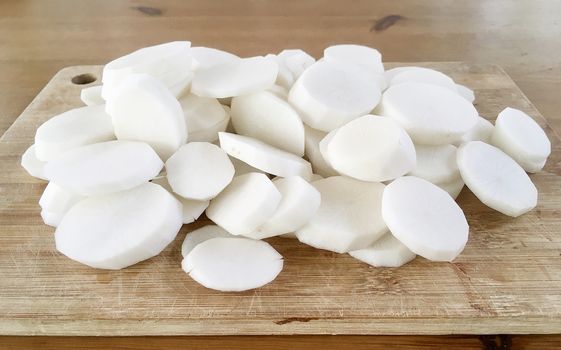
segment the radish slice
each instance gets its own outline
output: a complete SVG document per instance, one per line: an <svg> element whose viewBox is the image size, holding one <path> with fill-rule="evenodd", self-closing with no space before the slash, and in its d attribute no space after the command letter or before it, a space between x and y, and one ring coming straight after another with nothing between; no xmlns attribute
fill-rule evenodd
<svg viewBox="0 0 561 350"><path fill-rule="evenodd" d="M120 269L150 258L160 253L167 245L173 241L182 226L181 217L181 204L170 194L160 186L150 183L145 183L132 189L107 195L90 197L79 202L68 211L60 223L55 233L56 249L71 259L95 268L110 269Z"/></svg>
<svg viewBox="0 0 561 350"><path fill-rule="evenodd" d="M285 88L279 85L277 85L275 84L268 89L268 91L274 94L279 98L285 101L288 99L288 90Z"/></svg>
<svg viewBox="0 0 561 350"><path fill-rule="evenodd" d="M251 93L266 89L273 85L277 77L278 71L278 64L271 60L261 57L251 57L232 62L216 65L210 68L198 71L195 75L192 83L191 92L199 96L208 97L223 98L237 96Z"/></svg>
<svg viewBox="0 0 561 350"><path fill-rule="evenodd" d="M257 173L250 173L235 177L228 187L212 200L206 211L207 217L233 235L248 235L273 216L281 200L281 195L273 183L268 179L266 175Z"/></svg>
<svg viewBox="0 0 561 350"><path fill-rule="evenodd" d="M394 180L391 184L387 185L383 195L382 204L382 214L385 222L393 235L411 251L430 260L437 261L452 261L461 253L467 243L469 227L463 212L449 194L435 185L423 179L411 176L407 176Z"/></svg>
<svg viewBox="0 0 561 350"><path fill-rule="evenodd" d="M304 51L300 49L288 49L280 52L277 56L290 71L295 79L299 78L300 76L307 68L315 63L315 59Z"/></svg>
<svg viewBox="0 0 561 350"><path fill-rule="evenodd" d="M470 190L486 205L506 215L514 217L522 215L536 206L538 193L536 188L522 167L506 154L497 148L480 141L471 141L459 147L457 155L457 162L463 180Z"/></svg>
<svg viewBox="0 0 561 350"><path fill-rule="evenodd" d="M227 237L233 238L238 237L230 234L226 231L220 227L216 225L206 225L187 234L182 244L181 251L183 257L185 258L195 247L201 243L214 238L229 238Z"/></svg>
<svg viewBox="0 0 561 350"><path fill-rule="evenodd" d="M54 227L56 228L60 223L64 217L64 213L54 212L50 212L46 210L42 209L40 213L41 216L44 223L45 224L49 226Z"/></svg>
<svg viewBox="0 0 561 350"><path fill-rule="evenodd" d="M48 180L44 173L44 169L46 162L40 160L36 157L35 150L35 146L33 143L23 154L21 160L21 166L27 171L29 175L39 179Z"/></svg>
<svg viewBox="0 0 561 350"><path fill-rule="evenodd" d="M278 178L273 181L277 189L281 194L281 200L277 209L272 217L250 234L245 236L255 239L263 239L295 231L299 229L307 223L319 208L321 201L320 193L314 187L301 177L295 176L296 177Z"/></svg>
<svg viewBox="0 0 561 350"><path fill-rule="evenodd" d="M415 168L415 149L411 140L405 131L391 118L367 115L352 121L330 133L323 144L322 155L335 170L342 174L364 181L387 181L403 175Z"/></svg>
<svg viewBox="0 0 561 350"><path fill-rule="evenodd" d="M240 57L228 52L217 49L206 47L192 47L189 51L192 57L192 64L191 69L194 71L207 69L217 65L240 61Z"/></svg>
<svg viewBox="0 0 561 350"><path fill-rule="evenodd" d="M219 134L220 146L231 156L245 162L250 165L267 173L282 177L296 176L300 176L307 180L311 177L312 172L310 163L291 153L280 150L262 142L245 136L221 132Z"/></svg>
<svg viewBox="0 0 561 350"><path fill-rule="evenodd" d="M339 63L356 65L366 69L380 74L384 73L384 67L382 63L382 56L378 50L365 46L349 44L345 44L341 45L336 45L328 47L324 51L324 59L327 61L339 62Z"/></svg>
<svg viewBox="0 0 561 350"><path fill-rule="evenodd" d="M104 106L88 106L74 109L73 109L53 117L41 125L37 130L35 137L35 153L38 159L45 161L53 159L65 152L71 149L81 146L115 139L111 117L104 112Z"/></svg>
<svg viewBox="0 0 561 350"><path fill-rule="evenodd" d="M292 87L289 93L289 102L298 110L303 121L310 127L324 131L330 131L362 115L369 113L380 101L380 90L377 84L366 77L359 74L357 70L351 66L332 62L320 61L309 67L300 77Z"/></svg>
<svg viewBox="0 0 561 350"><path fill-rule="evenodd" d="M162 162L154 151L145 143L129 141L109 141L76 148L65 153L45 165L45 176L54 183L73 192L83 195L93 195L104 194L133 188L153 178L159 173L163 166Z"/></svg>
<svg viewBox="0 0 561 350"><path fill-rule="evenodd" d="M188 131L188 140L191 142L195 141L208 142L212 142L218 140L218 132L225 131L229 121L229 113L216 99L212 98L199 97L195 95L189 94L179 99Z"/></svg>
<svg viewBox="0 0 561 350"><path fill-rule="evenodd" d="M436 183L436 185L445 191L454 199L458 197L462 190L465 184L461 177L459 177L449 182L441 183Z"/></svg>
<svg viewBox="0 0 561 350"><path fill-rule="evenodd" d="M381 216L381 200L385 185L380 183L364 182L341 176L336 176L313 182L312 184L321 194L321 203L317 212L305 226L299 229L295 233L299 241L319 249L324 249L340 253L365 248L382 236L388 230Z"/></svg>
<svg viewBox="0 0 561 350"><path fill-rule="evenodd" d="M467 132L462 135L460 139L455 143L456 147L463 143L471 141L481 141L489 144L494 128L493 124L484 118L479 115L476 125L471 129Z"/></svg>
<svg viewBox="0 0 561 350"><path fill-rule="evenodd" d="M520 110L508 107L499 113L495 123L495 127L492 136L492 144L496 146L516 161L527 172L534 173L541 170L551 152L551 144L543 129L529 116Z"/></svg>
<svg viewBox="0 0 561 350"><path fill-rule="evenodd" d="M384 73L385 80L389 83L395 76L401 73L412 69L419 68L421 67L409 66L405 66L401 67L398 67L387 70Z"/></svg>
<svg viewBox="0 0 561 350"><path fill-rule="evenodd" d="M197 245L182 262L182 268L187 273L197 282L207 288L222 291L243 291L261 287L273 281L281 271L283 267L283 258L274 248L264 241L240 238L213 238Z"/></svg>
<svg viewBox="0 0 561 350"><path fill-rule="evenodd" d="M174 193L167 179L165 176L161 176L150 181L161 186L169 192L174 195L177 200L182 204L182 216L183 224L188 224L193 222L199 218L209 205L210 201L207 200L203 201L187 199L180 196Z"/></svg>
<svg viewBox="0 0 561 350"><path fill-rule="evenodd" d="M277 148L300 156L304 156L304 126L297 112L285 101L268 91L262 91L257 93L240 96L233 98L231 108L231 113L232 123L237 133L243 135L257 139Z"/></svg>
<svg viewBox="0 0 561 350"><path fill-rule="evenodd" d="M456 84L456 89L457 93L469 102L472 103L475 101L475 96L474 91L467 87L461 84Z"/></svg>
<svg viewBox="0 0 561 350"><path fill-rule="evenodd" d="M107 101L106 108L107 113L111 115L115 129L115 135L121 140L143 141L149 144L158 154L162 159L167 160L187 139L187 128L181 106L177 100L159 81L145 74L134 74L125 79L115 93L113 98Z"/></svg>
<svg viewBox="0 0 561 350"><path fill-rule="evenodd" d="M391 86L403 83L411 82L422 83L441 86L457 93L457 86L455 82L448 76L438 71L431 69L419 67L413 67L399 72L389 81L389 85Z"/></svg>
<svg viewBox="0 0 561 350"><path fill-rule="evenodd" d="M165 164L167 173L167 178L174 192L183 197L188 199L192 199L201 201L213 198L217 195L232 181L235 170L226 153L219 147L210 143L204 142L190 142L182 147L167 160Z"/></svg>
<svg viewBox="0 0 561 350"><path fill-rule="evenodd" d="M102 86L100 85L96 85L98 86L93 86L85 88L81 90L80 97L83 103L88 106L99 105L105 104L105 100L102 98L101 94Z"/></svg>
<svg viewBox="0 0 561 350"><path fill-rule="evenodd" d="M291 71L287 68L282 60L278 56L271 54L267 54L265 58L273 61L278 64L278 74L276 80L276 84L277 84L288 89L293 85L294 81L294 77Z"/></svg>
<svg viewBox="0 0 561 350"><path fill-rule="evenodd" d="M320 148L320 143L325 137L328 133L305 126L305 154L306 158L310 161L313 171L318 174L324 177L334 176L339 175L326 161L321 153Z"/></svg>
<svg viewBox="0 0 561 350"><path fill-rule="evenodd" d="M61 217L74 205L85 197L78 194L74 193L59 186L54 183L50 182L46 187L39 201L40 206L44 211L55 214L59 214Z"/></svg>
<svg viewBox="0 0 561 350"><path fill-rule="evenodd" d="M229 156L229 158L233 165L235 170L235 176L243 175L249 173L255 172L258 173L264 173L264 172L251 166L248 164L240 160L233 157Z"/></svg>
<svg viewBox="0 0 561 350"><path fill-rule="evenodd" d="M458 140L462 135L476 125L478 114L473 105L451 90L436 85L417 83L401 83L390 87L384 92L381 109L384 116L390 116L400 123L410 136L415 144L437 145L448 144Z"/></svg>
<svg viewBox="0 0 561 350"><path fill-rule="evenodd" d="M456 161L457 148L452 145L431 146L415 145L417 160L417 166L408 174L410 175L422 178L435 184L440 183L450 182L460 177L459 170Z"/></svg>
<svg viewBox="0 0 561 350"><path fill-rule="evenodd" d="M367 248L362 249L349 252L352 257L370 265L376 267L399 267L404 265L413 260L417 255L411 251L390 233L386 233L380 238Z"/></svg>

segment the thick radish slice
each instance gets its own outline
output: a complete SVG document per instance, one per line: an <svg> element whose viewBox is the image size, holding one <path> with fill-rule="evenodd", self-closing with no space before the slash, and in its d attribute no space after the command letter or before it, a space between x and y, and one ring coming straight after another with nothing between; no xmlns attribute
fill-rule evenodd
<svg viewBox="0 0 561 350"><path fill-rule="evenodd" d="M459 177L451 181L442 183L436 183L437 186L441 188L445 191L454 199L458 197L462 190L465 184L462 178L460 177Z"/></svg>
<svg viewBox="0 0 561 350"><path fill-rule="evenodd" d="M352 64L380 74L384 73L384 67L382 61L382 56L379 51L370 47L350 44L342 44L328 47L324 51L324 59L327 61L332 61L347 64Z"/></svg>
<svg viewBox="0 0 561 350"><path fill-rule="evenodd" d="M288 103L269 91L262 91L256 93L235 97L233 98L231 106L231 118L233 126L237 133L243 135L257 139L279 149L295 154L300 157L304 155L304 142L305 136L303 123L298 114Z"/></svg>
<svg viewBox="0 0 561 350"><path fill-rule="evenodd" d="M281 271L283 267L283 258L275 249L266 242L244 238L213 238L199 244L192 250L182 262L182 268L187 273L197 282L207 288L227 292L238 292L261 287L273 281Z"/></svg>
<svg viewBox="0 0 561 350"><path fill-rule="evenodd" d="M449 182L459 178L460 175L456 160L457 147L451 145L431 146L415 145L417 160L417 166L408 174L410 175L422 178L435 184Z"/></svg>
<svg viewBox="0 0 561 350"><path fill-rule="evenodd" d="M386 233L380 238L367 248L362 249L349 252L349 255L363 262L375 267L400 267L413 260L417 255L411 251L390 233Z"/></svg>
<svg viewBox="0 0 561 350"><path fill-rule="evenodd" d="M446 88L457 93L457 87L455 82L448 76L438 71L431 69L419 67L412 67L396 74L392 79L392 80L388 82L390 86L403 83L412 82L422 83L436 85ZM473 101L469 101L470 103Z"/></svg>
<svg viewBox="0 0 561 350"><path fill-rule="evenodd" d="M35 150L35 146L34 144L29 147L26 150L23 154L21 160L21 166L26 170L28 174L36 178L47 180L47 179L44 173L44 168L47 162L40 160L36 157Z"/></svg>
<svg viewBox="0 0 561 350"><path fill-rule="evenodd" d="M310 161L313 171L318 174L324 177L335 176L340 174L333 169L331 165L325 160L321 152L320 147L320 142L326 137L327 133L322 131L318 130L305 126L305 154L306 158Z"/></svg>
<svg viewBox="0 0 561 350"><path fill-rule="evenodd" d="M471 141L460 146L457 153L457 162L463 180L470 190L486 205L506 215L517 217L534 208L537 204L538 191L522 167L514 160L498 148L479 141Z"/></svg>
<svg viewBox="0 0 561 350"><path fill-rule="evenodd" d="M40 213L42 219L44 223L45 224L49 226L56 227L59 225L63 218L65 213L55 212L50 212L44 209L42 209Z"/></svg>
<svg viewBox="0 0 561 350"><path fill-rule="evenodd" d="M319 249L323 249L341 253L365 248L382 236L388 230L381 216L381 200L385 185L380 183L364 182L343 176L336 176L313 182L312 184L321 194L321 203L319 209L307 224L295 232L299 241Z"/></svg>
<svg viewBox="0 0 561 350"><path fill-rule="evenodd" d="M206 211L207 217L233 235L248 235L273 216L281 200L281 195L273 183L266 175L258 173L249 173L247 174L235 177L228 187L212 200Z"/></svg>
<svg viewBox="0 0 561 350"><path fill-rule="evenodd" d="M360 180L380 182L390 180L403 175L414 169L416 160L415 149L411 140L405 131L392 118L367 115L354 120L331 132L320 145L323 156L334 169L340 173Z"/></svg>
<svg viewBox="0 0 561 350"><path fill-rule="evenodd" d="M475 96L474 91L469 88L468 87L461 84L456 84L456 89L457 93L469 102L472 103L475 101Z"/></svg>
<svg viewBox="0 0 561 350"><path fill-rule="evenodd" d="M492 144L496 146L515 160L527 172L534 173L541 170L551 152L551 144L547 136L544 131L535 120L520 110L508 107L501 111L497 117L491 139Z"/></svg>
<svg viewBox="0 0 561 350"><path fill-rule="evenodd" d="M207 47L192 47L189 51L192 57L192 65L191 69L194 71L207 69L217 65L233 62L239 61L240 57L228 52L213 48Z"/></svg>
<svg viewBox="0 0 561 350"><path fill-rule="evenodd" d="M409 66L405 66L401 67L398 67L387 70L384 73L385 80L386 80L388 84L395 76L401 73L412 69L419 68L421 67Z"/></svg>
<svg viewBox="0 0 561 350"><path fill-rule="evenodd" d="M46 187L41 197L40 196L39 204L42 209L50 213L54 213L58 214L62 216L74 205L78 202L86 197L75 193L59 186L54 183L50 182Z"/></svg>
<svg viewBox="0 0 561 350"><path fill-rule="evenodd" d="M448 193L435 185L423 179L411 176L406 176L395 180L387 186L384 192L382 202L382 214L385 222L393 235L411 251L430 260L437 261L452 261L461 253L467 242L469 231L469 226L462 210Z"/></svg>
<svg viewBox="0 0 561 350"><path fill-rule="evenodd" d="M281 194L282 197L278 207L272 217L250 234L245 236L256 239L262 239L296 231L307 223L319 208L321 201L320 193L309 183L301 177L295 176L296 177L278 178L272 181Z"/></svg>
<svg viewBox="0 0 561 350"><path fill-rule="evenodd" d="M380 90L377 83L360 74L353 66L333 62L319 61L308 68L293 85L289 93L289 102L298 110L303 121L310 127L324 131L330 131L358 117L368 113L380 102Z"/></svg>
<svg viewBox="0 0 561 350"><path fill-rule="evenodd" d="M300 49L287 49L280 52L277 56L290 71L295 79L299 78L302 73L310 66L314 64L316 61L315 59L304 51Z"/></svg>
<svg viewBox="0 0 561 350"><path fill-rule="evenodd" d="M80 94L80 98L85 105L90 106L97 105L101 105L105 103L105 101L102 97L101 94L102 86L99 85L95 86L87 87L81 90Z"/></svg>
<svg viewBox="0 0 561 350"><path fill-rule="evenodd" d="M474 106L456 93L440 86L428 84L408 82L390 86L383 94L381 105L381 114L394 118L407 132L415 144L438 145L449 144L460 139L463 134L475 126L477 122L478 114Z"/></svg>
<svg viewBox="0 0 561 350"><path fill-rule="evenodd" d="M264 172L260 170L255 168L248 164L238 159L231 156L229 156L229 158L233 165L235 170L235 176L243 175L249 173L255 172L258 173L264 173Z"/></svg>
<svg viewBox="0 0 561 350"><path fill-rule="evenodd" d="M300 176L308 180L312 175L312 171L310 163L299 157L291 153L278 149L260 141L249 137L228 133L221 132L219 135L220 145L229 155L238 159L256 168L273 175L283 177L296 176Z"/></svg>
<svg viewBox="0 0 561 350"><path fill-rule="evenodd" d="M161 176L151 180L152 183L157 184L161 186L176 197L176 198L182 205L182 216L183 224L188 224L193 222L198 219L210 204L210 200L203 200L203 201L187 199L180 196L174 193L168 181L166 176Z"/></svg>
<svg viewBox="0 0 561 350"><path fill-rule="evenodd" d="M218 132L225 131L229 121L229 114L225 108L216 99L212 98L200 97L192 94L188 94L180 98L179 100L188 130L188 140L191 142L195 141L208 142L212 142L218 140Z"/></svg>
<svg viewBox="0 0 561 350"><path fill-rule="evenodd" d="M85 106L87 107L76 108L55 116L43 123L37 130L35 137L35 153L38 159L45 161L53 159L65 152L76 147L115 139L111 117L104 110L104 106Z"/></svg>
<svg viewBox="0 0 561 350"><path fill-rule="evenodd" d="M221 237L224 238L231 237L229 238L240 237L232 235L222 228L216 225L206 225L187 234L182 244L181 251L183 257L185 258L197 245L210 239Z"/></svg>
<svg viewBox="0 0 561 350"><path fill-rule="evenodd" d="M287 68L282 60L278 56L271 54L267 54L265 58L273 61L278 64L278 73L276 81L276 84L288 89L293 85L295 79L291 71Z"/></svg>
<svg viewBox="0 0 561 350"><path fill-rule="evenodd" d="M183 146L166 161L165 165L167 173L167 178L174 192L185 198L197 200L208 200L213 198L221 192L232 180L235 170L226 153L219 147L207 142L191 142Z"/></svg>
<svg viewBox="0 0 561 350"><path fill-rule="evenodd" d="M45 176L55 184L81 195L99 195L133 188L157 176L163 166L163 162L147 143L128 141L110 141L80 147L66 152L55 159L48 162L45 168Z"/></svg>
<svg viewBox="0 0 561 350"><path fill-rule="evenodd" d="M176 98L170 93L168 89L157 80L146 74L134 74L125 79L116 92L114 97L106 102L106 111L112 118L115 129L115 134L119 140L143 141L149 144L163 160L167 160L187 139L187 127L181 106Z"/></svg>
<svg viewBox="0 0 561 350"><path fill-rule="evenodd" d="M278 64L272 60L261 57L252 57L213 66L207 69L198 71L194 76L191 88L191 92L199 96L221 98L231 97L255 92L266 89L274 84L278 73Z"/></svg>
<svg viewBox="0 0 561 350"><path fill-rule="evenodd" d="M90 197L79 202L68 211L60 223L55 233L55 240L57 250L71 259L95 268L108 269L121 269L152 257L160 253L167 245L173 241L182 226L181 213L181 205L173 196L160 186L150 183L145 183L132 189L107 195Z"/></svg>
<svg viewBox="0 0 561 350"><path fill-rule="evenodd" d="M486 143L490 142L491 138L494 128L493 124L484 118L479 116L476 123L474 127L467 132L463 134L459 140L455 143L456 147L463 143L471 141L482 141Z"/></svg>

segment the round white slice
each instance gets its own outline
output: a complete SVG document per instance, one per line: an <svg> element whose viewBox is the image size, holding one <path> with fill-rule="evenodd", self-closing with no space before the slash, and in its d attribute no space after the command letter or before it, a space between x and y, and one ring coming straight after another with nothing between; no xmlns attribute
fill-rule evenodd
<svg viewBox="0 0 561 350"><path fill-rule="evenodd" d="M470 190L486 205L506 215L517 217L534 208L537 204L538 191L522 167L500 149L479 141L471 141L459 147L457 155L457 162L463 180Z"/></svg>
<svg viewBox="0 0 561 350"><path fill-rule="evenodd" d="M44 209L42 209L40 213L41 216L44 223L45 224L49 226L56 227L59 225L63 218L65 213L54 212L50 212Z"/></svg>
<svg viewBox="0 0 561 350"><path fill-rule="evenodd" d="M278 207L272 217L250 234L245 236L256 239L262 239L296 231L307 223L319 208L321 201L320 193L309 183L301 177L295 176L296 177L278 178L272 181L281 194L282 197Z"/></svg>
<svg viewBox="0 0 561 350"><path fill-rule="evenodd" d="M474 91L469 88L468 87L461 84L456 84L456 89L457 93L468 101L468 102L473 103L475 100L475 96Z"/></svg>
<svg viewBox="0 0 561 350"><path fill-rule="evenodd" d="M388 82L390 86L410 82L422 83L441 86L450 90L457 93L457 86L455 82L448 76L438 71L432 69L419 67L412 67L397 73L392 79L392 80Z"/></svg>
<svg viewBox="0 0 561 350"><path fill-rule="evenodd" d="M394 77L400 73L404 72L408 70L414 69L420 67L410 66L401 66L403 67L398 67L387 70L384 73L385 80L389 83Z"/></svg>
<svg viewBox="0 0 561 350"><path fill-rule="evenodd" d="M331 132L323 145L322 155L334 169L340 173L360 180L381 182L393 179L403 175L414 169L416 160L415 149L411 140L405 131L392 118L367 115L356 119Z"/></svg>
<svg viewBox="0 0 561 350"><path fill-rule="evenodd" d="M316 61L314 58L304 51L300 49L287 49L280 52L277 56L284 64L290 71L296 80L309 66L313 65Z"/></svg>
<svg viewBox="0 0 561 350"><path fill-rule="evenodd" d="M83 103L88 106L99 105L105 104L105 100L102 98L101 93L102 87L101 85L97 85L95 86L87 87L81 90L80 97Z"/></svg>
<svg viewBox="0 0 561 350"><path fill-rule="evenodd" d="M445 191L454 199L458 197L462 190L465 184L462 178L460 177L459 177L449 182L441 183L436 183L437 186L441 188Z"/></svg>
<svg viewBox="0 0 561 350"><path fill-rule="evenodd" d="M39 203L40 207L44 210L50 213L57 213L63 215L74 205L85 197L63 188L55 184L56 183L49 182L40 198Z"/></svg>
<svg viewBox="0 0 561 350"><path fill-rule="evenodd" d="M188 140L191 142L195 141L206 142L212 142L218 140L218 132L225 131L229 121L229 114L221 104L216 99L212 98L201 97L191 94L189 94L179 99L188 131Z"/></svg>
<svg viewBox="0 0 561 350"><path fill-rule="evenodd" d="M298 114L288 103L269 91L262 91L256 93L235 97L233 98L231 106L231 120L236 133L257 139L279 149L295 154L300 157L304 155L304 142L305 136L303 123Z"/></svg>
<svg viewBox="0 0 561 350"><path fill-rule="evenodd" d="M216 65L204 70L197 71L192 81L191 92L199 96L208 97L223 98L237 96L251 93L266 89L274 84L278 73L278 64L271 60L261 57L252 57L230 62Z"/></svg>
<svg viewBox="0 0 561 350"><path fill-rule="evenodd" d="M478 113L473 105L453 91L436 85L409 82L390 86L383 94L381 105L382 115L394 118L407 132L415 144L437 145L448 144L458 140L463 134L475 126L477 122Z"/></svg>
<svg viewBox="0 0 561 350"><path fill-rule="evenodd" d="M226 231L222 228L216 225L206 225L187 234L182 244L181 249L182 256L185 258L197 245L210 239L221 237L224 238L231 237L229 238L242 237L232 235Z"/></svg>
<svg viewBox="0 0 561 350"><path fill-rule="evenodd" d="M219 194L232 180L235 170L226 153L219 147L207 142L191 142L183 146L166 161L165 166L166 166L167 178L174 192L185 198L197 200L209 200Z"/></svg>
<svg viewBox="0 0 561 350"><path fill-rule="evenodd" d="M213 48L207 47L192 47L189 51L192 57L192 70L194 71L207 69L217 65L233 62L240 60L240 57L228 52Z"/></svg>
<svg viewBox="0 0 561 350"><path fill-rule="evenodd" d="M423 179L411 176L406 176L397 179L387 186L384 192L382 202L382 214L385 222L393 235L411 251L430 260L437 261L452 261L462 252L468 240L469 226L462 210L448 193L435 185Z"/></svg>
<svg viewBox="0 0 561 350"><path fill-rule="evenodd" d="M168 89L157 80L146 74L134 74L125 79L116 92L114 97L106 102L106 111L112 118L116 136L120 140L129 140L146 142L154 149L163 160L167 160L187 139L187 128L181 106L176 98L170 93Z"/></svg>
<svg viewBox="0 0 561 350"><path fill-rule="evenodd" d="M198 244L187 256L182 262L182 268L187 273L197 282L207 288L222 291L238 292L261 287L273 281L281 271L283 267L283 258L273 247L263 241L241 238L214 238Z"/></svg>
<svg viewBox="0 0 561 350"><path fill-rule="evenodd" d="M267 173L281 177L300 176L307 180L311 177L312 171L310 163L299 157L291 153L278 149L260 141L249 137L229 133L221 132L219 135L220 145L223 150L231 156Z"/></svg>
<svg viewBox="0 0 561 350"><path fill-rule="evenodd" d="M380 238L367 248L362 249L349 252L349 255L363 262L375 267L399 267L404 265L413 260L417 255L411 251L390 233L386 233Z"/></svg>
<svg viewBox="0 0 561 350"><path fill-rule="evenodd" d="M344 44L340 45L336 45L328 47L324 51L324 59L327 61L339 62L339 63L356 65L377 73L384 73L384 67L382 63L382 56L379 51L370 47L360 45L348 44Z"/></svg>
<svg viewBox="0 0 561 350"><path fill-rule="evenodd" d="M29 147L26 150L23 154L21 160L21 166L26 170L28 174L36 178L47 180L47 179L44 173L44 169L46 162L40 160L36 157L35 150L35 146L34 144Z"/></svg>
<svg viewBox="0 0 561 350"><path fill-rule="evenodd" d="M83 195L99 195L133 188L157 176L164 164L149 145L145 143L129 141L109 141L80 147L66 152L55 159L48 162L45 167L45 176L54 183L73 192Z"/></svg>
<svg viewBox="0 0 561 350"><path fill-rule="evenodd" d="M85 106L87 107L76 108L55 116L43 123L37 130L35 137L35 151L37 158L43 161L48 161L55 158L68 150L81 146L115 139L111 117L104 110L104 106Z"/></svg>
<svg viewBox="0 0 561 350"><path fill-rule="evenodd" d="M323 249L341 253L365 248L382 236L388 230L381 216L381 200L385 185L380 183L370 182L364 182L343 176L335 176L313 182L312 184L321 194L321 203L319 209L306 225L295 232L299 241L319 249Z"/></svg>
<svg viewBox="0 0 561 350"><path fill-rule="evenodd" d="M451 145L431 146L415 145L417 160L417 166L408 174L410 175L422 178L435 184L440 183L449 182L459 178L460 176L456 160L457 147Z"/></svg>
<svg viewBox="0 0 561 350"><path fill-rule="evenodd" d="M482 141L488 143L490 142L491 138L494 128L493 124L484 118L479 116L475 125L475 126L461 136L461 138L455 143L456 147L463 143L471 141Z"/></svg>
<svg viewBox="0 0 561 350"><path fill-rule="evenodd" d="M514 159L527 172L534 173L541 170L551 152L551 144L547 136L538 123L525 113L517 109L508 107L500 112L495 122L495 127L492 134L492 144L498 147L504 152Z"/></svg>
<svg viewBox="0 0 561 350"><path fill-rule="evenodd" d="M339 175L326 161L321 153L320 148L320 143L325 137L328 133L305 126L305 154L306 158L310 161L313 171L318 174L324 177L334 176Z"/></svg>
<svg viewBox="0 0 561 350"><path fill-rule="evenodd" d="M174 193L168 181L166 176L161 176L151 180L152 183L157 184L161 186L176 197L176 198L182 205L182 214L183 224L188 224L193 222L198 219L210 204L210 200L203 200L203 201L187 199L180 196Z"/></svg>
<svg viewBox="0 0 561 350"><path fill-rule="evenodd" d="M90 197L79 202L68 211L60 223L55 233L55 241L57 250L71 259L95 268L108 269L121 269L152 257L160 253L167 245L173 241L182 226L181 213L181 204L170 194L160 186L150 183L145 183L132 189L107 195Z"/></svg>
<svg viewBox="0 0 561 350"><path fill-rule="evenodd" d="M298 111L303 121L312 128L324 131L330 131L358 117L368 113L380 102L380 89L376 82L360 74L354 67L334 62L319 61L308 68L295 83L290 90L288 100Z"/></svg>
<svg viewBox="0 0 561 350"><path fill-rule="evenodd" d="M206 211L207 217L233 235L244 235L249 234L272 217L278 207L281 200L281 195L273 183L266 175L258 173L250 173L233 178L235 179L216 197L211 202Z"/></svg>

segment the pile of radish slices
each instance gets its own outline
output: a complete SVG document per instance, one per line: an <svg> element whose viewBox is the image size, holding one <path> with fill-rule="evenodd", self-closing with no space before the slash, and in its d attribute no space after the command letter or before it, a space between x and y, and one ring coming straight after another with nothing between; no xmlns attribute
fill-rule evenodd
<svg viewBox="0 0 561 350"><path fill-rule="evenodd" d="M263 239L276 236L294 238L313 247L350 255L374 267L399 267L419 256L434 261L452 261L464 250L470 227L455 199L465 185L487 206L514 218L537 206L537 191L528 174L541 171L552 149L549 140L538 124L522 111L508 107L499 114L494 125L480 116L473 105L474 92L439 71L418 67L401 67L385 71L379 51L359 45L338 45L327 48L318 62L303 50L285 50L276 55L243 58L217 49L191 46L186 40L144 48L112 61L104 67L102 85L83 89L80 96L86 105L55 116L38 127L34 144L22 155L22 165L30 175L50 181L39 202L44 223L55 227L56 249L69 258L97 269L121 269L155 256L175 239L183 224L190 224L205 214L213 223L188 233L182 246L182 269L204 287L224 291L241 291L260 287L274 280L283 268L283 257Z"/></svg>

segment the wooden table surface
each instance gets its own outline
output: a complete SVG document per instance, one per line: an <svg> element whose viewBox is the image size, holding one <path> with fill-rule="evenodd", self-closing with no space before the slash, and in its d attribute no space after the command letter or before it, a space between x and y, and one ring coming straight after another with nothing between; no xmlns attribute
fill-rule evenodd
<svg viewBox="0 0 561 350"><path fill-rule="evenodd" d="M284 48L301 48L319 58L323 48L334 43L359 43L379 48L386 61L463 61L501 64L549 122L557 133L561 132L561 22L561 1L513 1L509 0L445 1L365 1L211 1L203 0L183 1L43 0L34 1L2 0L0 4L0 135L6 130L55 72L66 66L102 63L142 46L178 39L191 40L194 45L212 46L246 56L277 52ZM320 346L328 349L348 345L358 349L395 347L399 348L526 349L544 349L561 348L561 336L476 337L386 337L360 336L326 337L303 336L287 337L256 337L82 338L38 337L32 338L0 337L0 349L54 348L155 348L262 348L291 347L296 349Z"/></svg>

